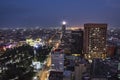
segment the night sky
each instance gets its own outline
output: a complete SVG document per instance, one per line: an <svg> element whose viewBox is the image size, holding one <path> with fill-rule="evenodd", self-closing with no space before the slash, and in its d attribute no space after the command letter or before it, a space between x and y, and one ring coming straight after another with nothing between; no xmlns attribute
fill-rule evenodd
<svg viewBox="0 0 120 80"><path fill-rule="evenodd" d="M81 26L85 23L108 23L110 27L120 27L120 0L0 0L0 27L7 27L12 26L16 27L23 26L42 26L49 27L59 26L61 25L61 21L66 20L69 26L79 25Z"/></svg>

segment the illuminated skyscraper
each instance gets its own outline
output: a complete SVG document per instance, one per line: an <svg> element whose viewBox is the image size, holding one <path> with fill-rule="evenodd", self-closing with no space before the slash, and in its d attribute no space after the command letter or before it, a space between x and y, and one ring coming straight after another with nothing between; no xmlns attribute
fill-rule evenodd
<svg viewBox="0 0 120 80"><path fill-rule="evenodd" d="M84 56L88 59L99 58L105 58L106 54L106 40L107 28L107 24L92 24L88 23L90 24L84 24L84 52L86 55Z"/></svg>
<svg viewBox="0 0 120 80"><path fill-rule="evenodd" d="M62 39L65 34L66 30L66 22L64 20L62 23L62 37L61 35Z"/></svg>

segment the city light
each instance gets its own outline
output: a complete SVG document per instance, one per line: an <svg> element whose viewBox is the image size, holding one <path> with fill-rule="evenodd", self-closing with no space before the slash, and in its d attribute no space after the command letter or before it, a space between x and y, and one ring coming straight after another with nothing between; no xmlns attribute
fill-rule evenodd
<svg viewBox="0 0 120 80"><path fill-rule="evenodd" d="M62 24L65 25L66 25L66 21L63 21Z"/></svg>
<svg viewBox="0 0 120 80"><path fill-rule="evenodd" d="M36 48L40 47L36 44L33 46Z"/></svg>
<svg viewBox="0 0 120 80"><path fill-rule="evenodd" d="M9 80L20 79L24 80L28 79L37 80L59 80L57 79L64 80L64 79L69 80L75 78L75 80L81 80L82 78L86 80L86 77L91 79L94 80L100 79L101 80L107 80L111 78L111 80L120 80L116 78L120 78L120 66L120 36L119 36L115 34L120 34L118 30L113 31L107 30L107 25L105 24L85 24L83 29L74 26L70 26L69 29L66 25L66 21L62 21L64 22L61 22L61 28L59 29L31 29L27 29L23 32L24 28L22 31L18 29L11 33L11 37L8 33L4 33L5 31L8 32L13 30L9 29L7 31L5 30L1 30L1 35L4 35L1 41L0 42L0 58L0 62L2 62L2 65L0 65L0 80ZM16 37L17 35L21 38ZM33 76L26 75L29 74ZM25 77L27 79L22 79ZM18 32L22 32L18 34ZM105 36L108 35L108 37ZM13 78L10 77L13 76ZM19 75L22 74L24 75ZM68 78L70 79L65 79Z"/></svg>

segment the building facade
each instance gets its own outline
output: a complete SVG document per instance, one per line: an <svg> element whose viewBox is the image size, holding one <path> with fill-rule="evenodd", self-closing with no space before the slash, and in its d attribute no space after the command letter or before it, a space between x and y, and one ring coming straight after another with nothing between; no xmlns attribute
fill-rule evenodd
<svg viewBox="0 0 120 80"><path fill-rule="evenodd" d="M94 24L89 23L88 24L84 24L84 50L85 56L88 60L89 57L89 59L98 58L105 58L106 54L106 42L107 28L107 24L96 24L92 23Z"/></svg>
<svg viewBox="0 0 120 80"><path fill-rule="evenodd" d="M61 35L61 39L62 41L66 32L66 22L64 21L62 22Z"/></svg>
<svg viewBox="0 0 120 80"><path fill-rule="evenodd" d="M51 71L56 71L63 72L64 70L64 55L62 50L61 49L57 49L51 53Z"/></svg>
<svg viewBox="0 0 120 80"><path fill-rule="evenodd" d="M73 30L75 31L71 31L72 42L70 43L72 44L71 49L72 54L82 54L83 48L83 30Z"/></svg>

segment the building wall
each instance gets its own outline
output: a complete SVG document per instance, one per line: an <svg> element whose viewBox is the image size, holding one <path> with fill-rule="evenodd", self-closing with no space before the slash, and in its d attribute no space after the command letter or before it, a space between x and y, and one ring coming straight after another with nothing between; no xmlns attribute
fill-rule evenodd
<svg viewBox="0 0 120 80"><path fill-rule="evenodd" d="M84 64L80 64L77 66L75 66L75 80L82 80L82 73L86 71L86 68Z"/></svg>
<svg viewBox="0 0 120 80"><path fill-rule="evenodd" d="M107 48L107 56L111 57L115 56L115 48L117 48L113 45L108 45Z"/></svg>
<svg viewBox="0 0 120 80"><path fill-rule="evenodd" d="M63 39L66 32L66 25L62 25L62 30L61 39Z"/></svg>
<svg viewBox="0 0 120 80"><path fill-rule="evenodd" d="M72 43L71 50L72 54L82 54L83 48L83 31L81 30L75 30L77 31L73 31L72 30L71 35L73 41Z"/></svg>
<svg viewBox="0 0 120 80"><path fill-rule="evenodd" d="M64 69L64 54L60 52L53 52L51 55L51 63L52 67L51 68L56 71L63 71Z"/></svg>
<svg viewBox="0 0 120 80"><path fill-rule="evenodd" d="M91 54L90 57L95 58L97 58L100 57L98 58L102 57L102 54L106 54L106 42L107 28L107 24L84 24L84 53Z"/></svg>

